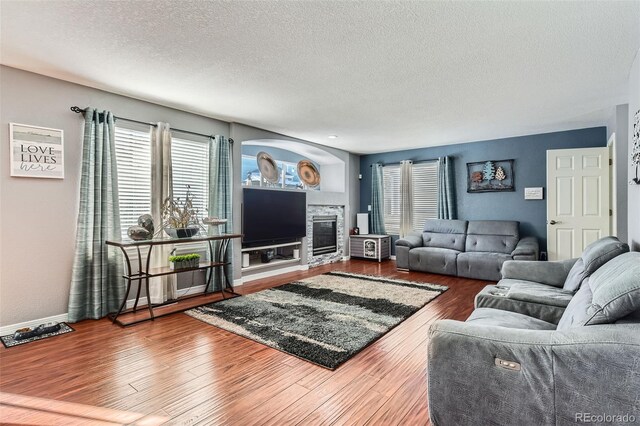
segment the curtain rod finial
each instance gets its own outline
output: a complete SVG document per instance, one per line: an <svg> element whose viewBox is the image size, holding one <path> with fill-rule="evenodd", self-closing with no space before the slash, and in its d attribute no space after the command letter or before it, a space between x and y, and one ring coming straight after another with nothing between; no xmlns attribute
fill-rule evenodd
<svg viewBox="0 0 640 426"><path fill-rule="evenodd" d="M82 110L77 106L73 106L69 109L72 111L76 113L80 113L84 111Z"/></svg>

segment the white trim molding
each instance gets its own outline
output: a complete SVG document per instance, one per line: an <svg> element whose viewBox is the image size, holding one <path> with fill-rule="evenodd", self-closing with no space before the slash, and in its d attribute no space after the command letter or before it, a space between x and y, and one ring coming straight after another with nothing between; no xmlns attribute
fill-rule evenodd
<svg viewBox="0 0 640 426"><path fill-rule="evenodd" d="M53 322L66 322L68 319L68 313L37 319L15 324L0 327L0 335L6 335L14 333L17 329L24 328L34 328L41 324Z"/></svg>

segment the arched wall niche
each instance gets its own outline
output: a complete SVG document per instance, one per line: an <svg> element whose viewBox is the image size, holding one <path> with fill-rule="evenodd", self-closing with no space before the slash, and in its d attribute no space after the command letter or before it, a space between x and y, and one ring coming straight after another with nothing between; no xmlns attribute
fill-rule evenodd
<svg viewBox="0 0 640 426"><path fill-rule="evenodd" d="M333 154L318 147L303 143L289 140L273 139L255 139L251 140L246 140L242 142L243 153L249 151L253 154L255 150L244 149L248 147L264 148L265 152L269 153L269 149L281 150L290 152L296 154L301 159L306 159L310 160L318 166L321 177L320 191L325 192L331 192L344 193L346 190L345 186L346 182L346 166L344 161Z"/></svg>

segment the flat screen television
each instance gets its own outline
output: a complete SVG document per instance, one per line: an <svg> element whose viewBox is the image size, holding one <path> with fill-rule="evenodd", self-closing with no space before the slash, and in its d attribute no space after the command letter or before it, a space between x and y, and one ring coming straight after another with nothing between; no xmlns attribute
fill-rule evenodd
<svg viewBox="0 0 640 426"><path fill-rule="evenodd" d="M252 188L243 188L242 228L243 238L242 242L245 247L283 243L293 241L306 236L306 193L298 191L275 190Z"/></svg>

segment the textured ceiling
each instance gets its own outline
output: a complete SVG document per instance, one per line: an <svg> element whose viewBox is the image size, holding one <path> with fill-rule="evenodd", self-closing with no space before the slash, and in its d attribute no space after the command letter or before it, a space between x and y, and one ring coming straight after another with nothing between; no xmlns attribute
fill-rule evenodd
<svg viewBox="0 0 640 426"><path fill-rule="evenodd" d="M358 153L378 152L602 125L615 105L626 102L628 73L640 43L640 2L488 2L348 1L267 2L161 1L5 1L1 1L1 62L6 65L230 121L235 121ZM340 135L338 139L327 139L330 134Z"/></svg>

